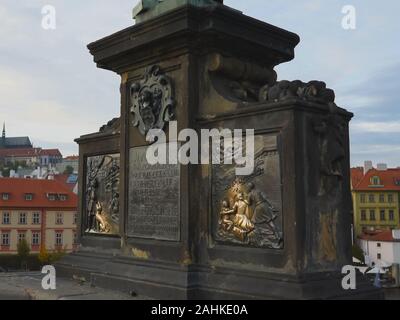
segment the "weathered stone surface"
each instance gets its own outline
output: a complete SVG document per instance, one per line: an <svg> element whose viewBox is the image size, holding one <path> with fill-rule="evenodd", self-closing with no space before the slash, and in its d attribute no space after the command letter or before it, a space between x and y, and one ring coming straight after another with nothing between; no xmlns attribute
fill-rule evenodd
<svg viewBox="0 0 400 320"><path fill-rule="evenodd" d="M180 175L179 165L149 165L146 159L146 153L147 147L137 147L131 149L129 153L129 199L128 211L127 232L128 237L135 237L160 240L179 241L180 239Z"/></svg>
<svg viewBox="0 0 400 320"><path fill-rule="evenodd" d="M155 18L128 28L88 46L99 67L121 74L121 114L119 131L112 130L79 138L82 170L85 157L116 152L121 154L120 187L121 214L119 234L112 237L86 235L81 227L82 249L57 264L61 273L88 277L97 285L115 289L136 290L140 294L156 298L179 299L305 299L380 298L382 293L360 278L355 292L344 291L341 286L341 267L351 263L351 206L349 172L349 137L348 124L353 114L336 106L333 92L322 82L276 81L275 65L294 59L294 49L300 40L297 35L251 18L224 6L201 8L194 6L182 6ZM245 181L237 181L229 166L216 168L206 165L177 166L161 170L147 168L143 161L144 149L149 145L139 128L133 125L131 86L143 80L143 76L155 63L174 84L175 113L179 131L184 128L203 129L223 128L232 129L254 129L262 151L257 158L256 173ZM83 178L80 177L80 211L84 212ZM235 215L250 215L237 221L232 217L226 217L232 209ZM161 127L168 132L168 122ZM167 142L175 141L173 137L167 136ZM161 172L167 176L155 179ZM236 186L243 189L242 196Z"/></svg>

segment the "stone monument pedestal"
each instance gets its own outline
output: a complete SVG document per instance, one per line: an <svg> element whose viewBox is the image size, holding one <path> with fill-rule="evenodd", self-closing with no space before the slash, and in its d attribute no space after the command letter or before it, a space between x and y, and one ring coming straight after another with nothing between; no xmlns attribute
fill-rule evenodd
<svg viewBox="0 0 400 320"><path fill-rule="evenodd" d="M299 37L295 34L249 17L223 5L204 7L185 5L88 45L98 67L118 73L121 77L121 116L107 125L98 133L82 137L76 141L80 144L80 251L66 257L56 266L60 275L84 277L95 285L162 299L309 299L380 298L381 293L359 277L357 290L347 292L341 288L342 267L351 263L351 203L349 173L349 147L348 124L353 115L334 104L335 94L322 82L276 81L275 65L294 59L294 47L299 43ZM144 135L152 128L164 129L169 145L178 139L169 133L176 120L178 132L189 127L200 133L200 129L255 129L255 170L248 176L237 176L232 165L183 165L149 166L145 156L148 145Z"/></svg>

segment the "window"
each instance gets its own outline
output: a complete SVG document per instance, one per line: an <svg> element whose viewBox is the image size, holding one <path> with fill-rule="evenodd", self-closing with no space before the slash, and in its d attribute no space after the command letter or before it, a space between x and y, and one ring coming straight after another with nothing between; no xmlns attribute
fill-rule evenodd
<svg viewBox="0 0 400 320"><path fill-rule="evenodd" d="M377 247L380 248L381 247L381 243L377 243Z"/></svg>
<svg viewBox="0 0 400 320"><path fill-rule="evenodd" d="M73 233L73 243L76 244L78 243L77 233L75 230Z"/></svg>
<svg viewBox="0 0 400 320"><path fill-rule="evenodd" d="M388 201L389 203L393 203L393 194L388 194Z"/></svg>
<svg viewBox="0 0 400 320"><path fill-rule="evenodd" d="M385 195L384 194L380 194L379 197L379 201L380 203L384 203L385 201Z"/></svg>
<svg viewBox="0 0 400 320"><path fill-rule="evenodd" d="M374 203L375 202L375 198L374 194L370 194L369 197L369 201L370 203Z"/></svg>
<svg viewBox="0 0 400 320"><path fill-rule="evenodd" d="M60 194L60 200L62 201L66 201L67 199L67 195L62 194L61 196Z"/></svg>
<svg viewBox="0 0 400 320"><path fill-rule="evenodd" d="M74 215L74 217L73 224L76 225L77 223L78 216L76 212Z"/></svg>
<svg viewBox="0 0 400 320"><path fill-rule="evenodd" d="M2 246L9 246L10 244L10 234L8 233L2 233Z"/></svg>
<svg viewBox="0 0 400 320"><path fill-rule="evenodd" d="M40 224L40 213L38 212L34 212L32 218L32 224L36 225Z"/></svg>
<svg viewBox="0 0 400 320"><path fill-rule="evenodd" d="M40 233L38 232L33 232L32 235L32 245L36 246L40 245Z"/></svg>
<svg viewBox="0 0 400 320"><path fill-rule="evenodd" d="M25 213L20 213L19 216L19 224L27 224L27 214Z"/></svg>
<svg viewBox="0 0 400 320"><path fill-rule="evenodd" d="M49 194L48 197L49 201L55 201L56 200L56 196L53 194Z"/></svg>
<svg viewBox="0 0 400 320"><path fill-rule="evenodd" d="M366 203L366 195L365 194L361 194L360 197L360 202L362 203Z"/></svg>
<svg viewBox="0 0 400 320"><path fill-rule="evenodd" d="M24 241L26 239L26 235L25 232L22 232L18 234L18 242Z"/></svg>
<svg viewBox="0 0 400 320"><path fill-rule="evenodd" d="M370 210L370 219L371 221L375 221L376 219L375 214L375 210Z"/></svg>
<svg viewBox="0 0 400 320"><path fill-rule="evenodd" d="M3 193L2 196L2 200L6 201L9 200L9 194L7 193Z"/></svg>
<svg viewBox="0 0 400 320"><path fill-rule="evenodd" d="M385 210L380 210L380 219L381 221L385 221L386 220L385 217Z"/></svg>
<svg viewBox="0 0 400 320"><path fill-rule="evenodd" d="M375 177L372 177L371 181L373 185L380 185L380 180L378 176L373 176Z"/></svg>
<svg viewBox="0 0 400 320"><path fill-rule="evenodd" d="M64 224L63 223L63 214L62 212L58 212L56 215L56 222L54 222L58 225Z"/></svg>
<svg viewBox="0 0 400 320"><path fill-rule="evenodd" d="M62 246L63 242L62 232L56 232L55 237L55 242L56 246Z"/></svg>
<svg viewBox="0 0 400 320"><path fill-rule="evenodd" d="M377 255L377 259L380 260L381 260L381 254L379 252Z"/></svg>
<svg viewBox="0 0 400 320"><path fill-rule="evenodd" d="M25 200L28 201L32 201L33 199L33 195L31 194L25 194Z"/></svg>
<svg viewBox="0 0 400 320"><path fill-rule="evenodd" d="M3 214L2 221L3 225L7 225L11 223L10 220L10 213L8 212L4 212Z"/></svg>
<svg viewBox="0 0 400 320"><path fill-rule="evenodd" d="M394 210L389 210L389 219L390 221L394 221L395 219L394 214Z"/></svg>
<svg viewBox="0 0 400 320"><path fill-rule="evenodd" d="M367 219L367 215L366 210L361 210L361 219L362 221L366 221Z"/></svg>

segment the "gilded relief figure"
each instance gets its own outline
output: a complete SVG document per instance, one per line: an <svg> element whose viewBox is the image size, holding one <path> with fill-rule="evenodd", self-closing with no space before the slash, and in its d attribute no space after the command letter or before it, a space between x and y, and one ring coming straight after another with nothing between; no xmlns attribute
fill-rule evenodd
<svg viewBox="0 0 400 320"><path fill-rule="evenodd" d="M253 182L246 185L242 184L239 187L235 184L234 191L230 190L231 198L222 201L222 207L220 212L218 236L219 240L228 241L257 246L264 246L272 248L282 248L282 236L274 222L278 216L278 212L273 207L263 193L257 189ZM230 203L234 204L230 208Z"/></svg>
<svg viewBox="0 0 400 320"><path fill-rule="evenodd" d="M109 222L108 223L107 218L103 213L103 208L100 202L97 202L96 207L96 219L99 225L99 231L102 233L109 233L111 230L111 226Z"/></svg>

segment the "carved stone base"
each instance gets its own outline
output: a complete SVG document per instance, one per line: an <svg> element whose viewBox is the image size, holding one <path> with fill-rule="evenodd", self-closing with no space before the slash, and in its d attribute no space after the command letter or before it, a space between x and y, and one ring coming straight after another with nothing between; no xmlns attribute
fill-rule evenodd
<svg viewBox="0 0 400 320"><path fill-rule="evenodd" d="M257 300L293 300L313 299L317 300L338 299L383 299L383 292L371 286L369 282L360 275L357 276L357 290L345 290L341 288L341 280L344 275L326 272L312 274L302 277L272 273L266 271L240 270L224 267L184 266L173 263L146 261L131 258L115 257L111 253L107 254L80 252L68 256L56 265L57 276L71 278L75 277L83 278L93 286L119 291L128 294L135 293L139 295L155 299L168 300Z"/></svg>

